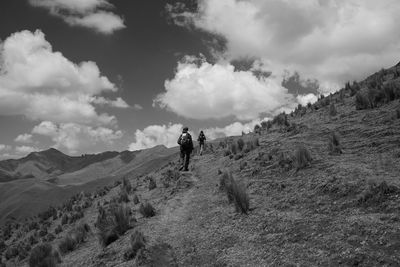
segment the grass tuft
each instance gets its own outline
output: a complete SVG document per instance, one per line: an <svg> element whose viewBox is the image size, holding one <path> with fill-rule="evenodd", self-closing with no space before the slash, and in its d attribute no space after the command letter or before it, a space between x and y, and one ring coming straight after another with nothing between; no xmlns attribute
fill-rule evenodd
<svg viewBox="0 0 400 267"><path fill-rule="evenodd" d="M57 250L56 250L48 243L41 243L33 248L30 254L29 259L29 266L32 267L50 267L57 266L59 262L60 263L61 263L61 259L60 255Z"/></svg>
<svg viewBox="0 0 400 267"><path fill-rule="evenodd" d="M153 206L148 202L144 203L141 203L140 207L139 208L139 212L144 216L142 217L146 217L146 218L155 216L155 211Z"/></svg>
<svg viewBox="0 0 400 267"><path fill-rule="evenodd" d="M295 153L295 163L296 169L297 171L304 168L309 165L312 160L311 154L307 148L303 146L298 146Z"/></svg>

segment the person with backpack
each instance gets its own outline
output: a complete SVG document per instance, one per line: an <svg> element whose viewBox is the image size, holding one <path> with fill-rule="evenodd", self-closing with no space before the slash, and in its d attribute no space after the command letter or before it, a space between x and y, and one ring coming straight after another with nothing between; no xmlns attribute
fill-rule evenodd
<svg viewBox="0 0 400 267"><path fill-rule="evenodd" d="M180 146L180 150L181 166L179 170L182 171L180 170L188 171L188 168L190 159L190 155L193 150L193 143L192 138L188 131L188 127L184 127L182 131L182 133L179 137L177 142Z"/></svg>
<svg viewBox="0 0 400 267"><path fill-rule="evenodd" d="M204 148L204 146L206 138L203 131L201 130L199 135L198 138L199 146L200 150L199 154L202 155Z"/></svg>

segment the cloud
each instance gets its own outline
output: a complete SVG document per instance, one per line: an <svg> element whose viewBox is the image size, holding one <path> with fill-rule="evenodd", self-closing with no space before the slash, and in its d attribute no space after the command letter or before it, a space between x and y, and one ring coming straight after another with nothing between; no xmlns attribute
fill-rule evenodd
<svg viewBox="0 0 400 267"><path fill-rule="evenodd" d="M296 97L299 104L303 105L301 106L305 106L309 103L313 104L314 103L318 100L318 96L317 96L314 94L309 94L305 95L299 95Z"/></svg>
<svg viewBox="0 0 400 267"><path fill-rule="evenodd" d="M240 135L243 133L241 132L247 133L252 132L256 124L260 124L262 120L258 119L256 119L247 123L235 122L224 127L220 127L208 128L204 130L205 135L206 135L209 140L220 138L228 136L235 136ZM268 118L263 119L268 121Z"/></svg>
<svg viewBox="0 0 400 267"><path fill-rule="evenodd" d="M32 137L32 135L30 134L21 134L19 135L15 138L15 142L24 143L31 143L33 142Z"/></svg>
<svg viewBox="0 0 400 267"><path fill-rule="evenodd" d="M234 116L240 120L249 120L257 118L260 113L272 113L277 109L293 102L292 96L287 93L287 89L283 88L280 84L280 80L277 80L272 77L265 78L256 76L250 71L235 71L234 66L228 63L217 63L213 65L200 58L186 57L183 61L178 63L176 73L173 79L165 81L165 86L166 92L161 94L154 100L154 104L158 104L161 108L166 108L183 117L196 119L223 118L230 116Z"/></svg>
<svg viewBox="0 0 400 267"><path fill-rule="evenodd" d="M177 140L182 131L183 125L178 123L179 124L171 124L166 125L152 125L147 127L142 130L136 130L135 137L136 141L129 145L129 150L133 151L136 150L144 149L153 147L157 145L164 145L167 147L172 147L177 146ZM258 119L260 118L244 123L239 122L235 122L224 127L218 127L203 129L208 141L218 138L229 136L237 135L241 135L243 132L247 133L253 131L255 125L260 124L262 120L267 120L270 118ZM197 136L194 134L199 132L199 129L189 129L190 134L191 133L194 140L197 140Z"/></svg>
<svg viewBox="0 0 400 267"><path fill-rule="evenodd" d="M133 108L136 110L143 110L143 107L139 104L134 104Z"/></svg>
<svg viewBox="0 0 400 267"><path fill-rule="evenodd" d="M35 134L50 137L54 143L54 147L61 149L65 148L71 153L75 154L79 151L85 151L99 145L112 145L114 141L120 139L123 135L122 131L103 127L94 127L73 123L64 123L58 124L48 121L44 121L37 125L33 128L32 133Z"/></svg>
<svg viewBox="0 0 400 267"><path fill-rule="evenodd" d="M15 148L15 152L20 155L24 155L28 154L32 152L38 151L40 150L34 147L28 146L18 146L16 147Z"/></svg>
<svg viewBox="0 0 400 267"><path fill-rule="evenodd" d="M171 124L166 125L153 125L149 126L142 130L136 130L135 135L135 141L129 145L129 150L133 151L138 150L149 148L158 145L165 145L166 147L170 147L177 146L177 140L182 130L183 126L182 124Z"/></svg>
<svg viewBox="0 0 400 267"><path fill-rule="evenodd" d="M129 108L129 106L123 99L119 97L115 100L110 100L103 97L93 97L91 102L96 104L103 105L107 105L112 107L121 108Z"/></svg>
<svg viewBox="0 0 400 267"><path fill-rule="evenodd" d="M0 152L6 152L11 150L13 148L11 146L3 144L0 144Z"/></svg>
<svg viewBox="0 0 400 267"><path fill-rule="evenodd" d="M347 80L360 79L382 67L388 67L397 62L400 49L400 36L398 32L400 4L397 0L376 1L372 0L325 1L315 0L296 1L280 0L250 0L246 1L234 0L198 0L198 9L194 12L184 8L181 2L172 8L167 7L171 17L178 25L196 29L222 37L225 41L225 49L219 53L229 60L244 58L257 58L264 62L265 66L276 74L280 74L285 70L298 71L303 78L318 79L323 90L329 90L339 88Z"/></svg>
<svg viewBox="0 0 400 267"><path fill-rule="evenodd" d="M31 5L48 9L52 15L62 18L67 23L72 26L80 26L92 29L103 34L111 34L115 31L125 28L124 22L123 18L111 12L104 10L113 8L113 5L107 0L87 0L83 1L79 0L29 0Z"/></svg>
<svg viewBox="0 0 400 267"><path fill-rule="evenodd" d="M104 92L116 92L118 88L105 77L101 75L98 67L95 62L87 61L76 64L67 59L59 52L54 52L50 43L46 41L43 33L39 30L32 32L24 30L13 34L0 44L0 115L23 115L33 120L47 120L59 123L70 122L98 125L105 124L113 124L117 121L114 116L104 113L98 114L93 103L93 99L99 99L116 107L125 107L126 103L119 97L115 102L98 96Z"/></svg>

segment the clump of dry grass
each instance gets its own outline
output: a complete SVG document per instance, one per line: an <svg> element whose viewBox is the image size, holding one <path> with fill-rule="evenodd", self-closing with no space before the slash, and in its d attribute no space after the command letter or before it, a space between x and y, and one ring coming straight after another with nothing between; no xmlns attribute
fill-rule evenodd
<svg viewBox="0 0 400 267"><path fill-rule="evenodd" d="M130 241L130 246L128 249L124 254L124 256L125 260L129 260L135 258L139 251L145 248L146 244L146 242L143 234L137 230L136 229L132 235L131 234Z"/></svg>
<svg viewBox="0 0 400 267"><path fill-rule="evenodd" d="M73 251L77 246L85 241L90 231L90 227L85 223L80 223L76 228L71 231L61 240L59 244L59 248L62 253L66 253L70 251Z"/></svg>
<svg viewBox="0 0 400 267"><path fill-rule="evenodd" d="M139 208L139 212L144 216L142 217L146 217L146 218L155 216L155 210L153 206L148 202L145 203L141 203L140 207Z"/></svg>
<svg viewBox="0 0 400 267"><path fill-rule="evenodd" d="M98 236L100 244L105 247L116 240L128 230L132 228L131 221L130 211L128 207L122 205L118 205L111 207L109 213L99 214L98 221L95 226L98 228Z"/></svg>
<svg viewBox="0 0 400 267"><path fill-rule="evenodd" d="M156 188L157 187L156 182L153 177L148 177L148 187L150 191Z"/></svg>
<svg viewBox="0 0 400 267"><path fill-rule="evenodd" d="M390 195L395 194L399 194L400 190L399 188L393 185L389 185L384 181L380 182L379 184L373 181L370 181L367 188L362 192L357 201L359 205L365 207L372 206L376 206L382 204Z"/></svg>
<svg viewBox="0 0 400 267"><path fill-rule="evenodd" d="M240 184L235 180L230 172L224 172L221 177L220 179L220 183L219 188L222 190L226 192L229 203L234 203L236 210L236 211L241 212L245 214L247 214L249 210L249 198L247 194L245 186L242 184Z"/></svg>
<svg viewBox="0 0 400 267"><path fill-rule="evenodd" d="M294 163L295 163L296 171L297 171L304 168L310 164L312 160L312 158L310 153L308 149L304 146L300 145L301 146L298 146L295 152Z"/></svg>
<svg viewBox="0 0 400 267"><path fill-rule="evenodd" d="M234 141L232 144L231 142L230 148L230 152L231 150L232 154L235 154L236 156L238 148L236 143Z"/></svg>
<svg viewBox="0 0 400 267"><path fill-rule="evenodd" d="M239 138L237 141L238 148L241 152L243 149L245 144L242 138Z"/></svg>
<svg viewBox="0 0 400 267"><path fill-rule="evenodd" d="M133 202L135 205L139 203L140 201L137 195L135 194L133 197Z"/></svg>
<svg viewBox="0 0 400 267"><path fill-rule="evenodd" d="M133 188L131 184L125 176L122 180L122 186L121 191L123 190L127 192L129 194L131 193Z"/></svg>
<svg viewBox="0 0 400 267"><path fill-rule="evenodd" d="M370 108L370 103L369 99L365 95L360 92L357 92L356 95L355 101L355 105L357 110L367 109Z"/></svg>
<svg viewBox="0 0 400 267"><path fill-rule="evenodd" d="M329 112L330 116L334 117L335 116L337 115L337 110L334 103L332 102L330 105Z"/></svg>
<svg viewBox="0 0 400 267"><path fill-rule="evenodd" d="M119 196L118 201L118 203L122 203L123 202L127 203L129 202L129 198L128 193L125 189L122 188L122 189Z"/></svg>
<svg viewBox="0 0 400 267"><path fill-rule="evenodd" d="M342 153L342 149L341 148L339 136L335 133L337 132L332 132L330 136L329 135L329 140L328 147L331 154L340 154Z"/></svg>
<svg viewBox="0 0 400 267"><path fill-rule="evenodd" d="M58 265L58 263L61 263L61 259L60 255L57 250L56 250L48 243L43 243L34 247L31 252L29 258L29 266L32 267L53 267Z"/></svg>

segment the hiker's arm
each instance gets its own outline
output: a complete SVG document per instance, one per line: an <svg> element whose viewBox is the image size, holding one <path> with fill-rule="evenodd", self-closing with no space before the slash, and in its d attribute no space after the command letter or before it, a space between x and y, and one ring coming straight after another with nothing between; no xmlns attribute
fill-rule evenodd
<svg viewBox="0 0 400 267"><path fill-rule="evenodd" d="M177 141L178 144L181 145L180 143L181 137L181 135L180 135Z"/></svg>

